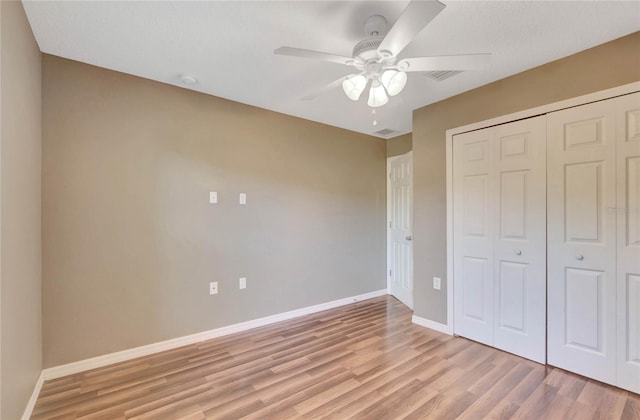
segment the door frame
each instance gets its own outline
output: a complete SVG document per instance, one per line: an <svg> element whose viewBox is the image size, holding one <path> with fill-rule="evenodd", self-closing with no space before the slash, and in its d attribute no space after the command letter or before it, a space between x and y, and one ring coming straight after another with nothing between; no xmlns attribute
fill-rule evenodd
<svg viewBox="0 0 640 420"><path fill-rule="evenodd" d="M453 137L456 135L518 120L537 116L557 111L632 93L640 92L640 81L568 99L486 120L446 130L446 206L447 210L446 219L447 231L446 235L447 245L447 324L443 326L443 331L453 336L454 330L454 294L455 280L453 274L453 256L454 250L453 237Z"/></svg>
<svg viewBox="0 0 640 420"><path fill-rule="evenodd" d="M391 241L390 217L391 213L391 184L390 180L391 176L391 163L401 157L408 155L411 159L412 169L411 188L413 191L413 154L411 149L409 152L399 155L387 157L386 162L386 186L387 184L386 193L387 198L386 215L386 234L387 238L386 243L387 253L386 274L385 274L387 281L387 294L391 294L391 278L390 274L391 266L391 250L392 252ZM411 263L412 283L412 302L414 302L413 295L414 288L413 275L413 251L412 254ZM413 192L412 190L411 199L411 225L413 231L413 221L414 217L413 212ZM412 250L413 248L413 242L412 244Z"/></svg>

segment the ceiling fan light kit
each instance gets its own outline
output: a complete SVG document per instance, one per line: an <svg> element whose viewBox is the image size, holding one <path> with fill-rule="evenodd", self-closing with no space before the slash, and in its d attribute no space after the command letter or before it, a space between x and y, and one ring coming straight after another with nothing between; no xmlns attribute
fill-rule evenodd
<svg viewBox="0 0 640 420"><path fill-rule="evenodd" d="M360 74L356 75L350 75L346 77L342 84L343 90L348 98L354 101L358 101L368 82L367 78Z"/></svg>
<svg viewBox="0 0 640 420"><path fill-rule="evenodd" d="M370 80L372 80L367 104L373 108L382 106L388 102L389 96L394 96L400 93L405 87L407 80L407 76L405 72L393 70L385 70L382 75L374 74L369 74L367 78L362 74L355 74L347 76L342 84L343 90L347 97L354 101L358 101Z"/></svg>
<svg viewBox="0 0 640 420"><path fill-rule="evenodd" d="M388 97L383 86L378 79L372 81L371 87L369 93L369 97L367 103L370 107L374 108L379 107L385 105L388 101Z"/></svg>
<svg viewBox="0 0 640 420"><path fill-rule="evenodd" d="M381 75L380 81L385 88L387 92L390 96L394 96L400 93L404 88L407 82L407 75L404 71L388 70Z"/></svg>
<svg viewBox="0 0 640 420"><path fill-rule="evenodd" d="M445 5L436 0L411 0L393 26L386 32L387 21L383 16L375 15L368 17L364 23L365 34L368 38L360 42L353 48L352 57L346 57L333 54L290 47L281 47L275 50L274 54L316 59L341 64L355 68L360 72L345 76L328 85L329 89L341 84L345 95L353 101L358 101L370 82L370 86L367 104L373 108L384 106L389 100L389 96L398 95L404 88L407 82L407 72L423 72L440 70L455 71L478 69L488 66L490 54L455 55L447 56L405 58L398 61L398 56L407 45L444 9ZM305 98L312 98L316 95L309 95Z"/></svg>

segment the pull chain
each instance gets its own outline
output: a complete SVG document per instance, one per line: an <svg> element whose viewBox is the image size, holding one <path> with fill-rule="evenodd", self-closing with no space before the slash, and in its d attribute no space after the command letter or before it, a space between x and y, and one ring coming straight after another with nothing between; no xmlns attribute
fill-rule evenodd
<svg viewBox="0 0 640 420"><path fill-rule="evenodd" d="M375 116L376 114L376 110L374 109L372 109L373 121L372 125L374 126L378 126L376 125L378 124Z"/></svg>

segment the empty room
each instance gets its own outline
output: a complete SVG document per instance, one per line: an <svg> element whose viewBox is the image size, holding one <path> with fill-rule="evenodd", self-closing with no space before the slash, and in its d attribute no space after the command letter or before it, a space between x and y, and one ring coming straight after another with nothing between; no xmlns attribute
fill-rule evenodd
<svg viewBox="0 0 640 420"><path fill-rule="evenodd" d="M456 0L338 1L168 1L0 0L0 419L533 419L640 419L640 1L460 1Z"/></svg>

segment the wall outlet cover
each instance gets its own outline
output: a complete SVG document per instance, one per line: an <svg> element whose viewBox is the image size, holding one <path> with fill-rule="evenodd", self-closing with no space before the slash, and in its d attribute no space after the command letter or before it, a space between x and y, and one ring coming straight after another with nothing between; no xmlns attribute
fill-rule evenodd
<svg viewBox="0 0 640 420"><path fill-rule="evenodd" d="M246 289L246 277L243 277L239 278L239 288L242 289Z"/></svg>
<svg viewBox="0 0 640 420"><path fill-rule="evenodd" d="M210 282L209 293L211 295L218 294L218 282Z"/></svg>
<svg viewBox="0 0 640 420"><path fill-rule="evenodd" d="M433 288L437 290L441 290L441 278L438 277L434 277L433 280Z"/></svg>
<svg viewBox="0 0 640 420"><path fill-rule="evenodd" d="M209 197L209 201L212 205L213 204L217 203L217 192L210 192Z"/></svg>

